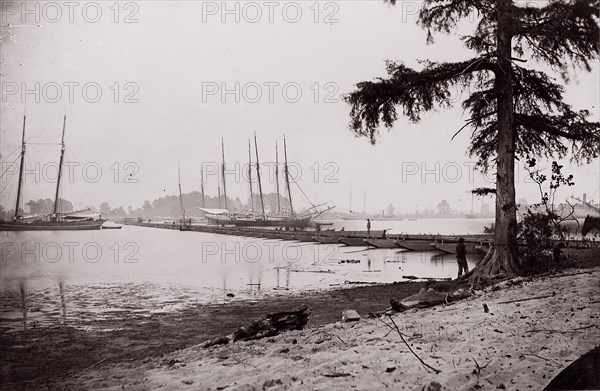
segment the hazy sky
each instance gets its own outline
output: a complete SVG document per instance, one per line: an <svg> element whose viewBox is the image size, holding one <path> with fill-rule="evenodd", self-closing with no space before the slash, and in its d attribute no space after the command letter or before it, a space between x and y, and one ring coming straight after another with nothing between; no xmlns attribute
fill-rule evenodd
<svg viewBox="0 0 600 391"><path fill-rule="evenodd" d="M391 132L383 130L377 146L371 146L366 139L356 139L348 128L349 106L340 99L358 82L384 75L384 60L401 60L416 67L418 58L452 62L473 56L462 47L456 36L438 36L436 45L426 45L424 32L414 24L419 3L405 2L395 8L379 1L301 2L262 2L138 1L132 2L35 3L2 2L1 36L2 110L0 121L1 153L4 172L18 155L23 116L27 112L27 169L36 170L27 175L26 198L53 198L52 183L60 149L57 145L35 144L59 142L63 115L67 114L66 139L68 147L65 159L72 168L62 194L77 206L94 205L107 201L113 206L138 207L145 201L177 192L177 165L181 166L183 191L200 190L200 168L204 161L208 171L221 161L221 137L225 142L228 196L248 198L248 186L241 175L248 160L248 140L256 130L261 162L275 161L275 140L279 141L281 161L283 136L287 136L289 160L301 169L301 186L314 203L327 202L346 212L349 207L349 192L353 189L353 209L362 210L365 188L367 211L379 211L391 202L401 211L432 207L445 198L455 210L471 208L471 189L482 185L493 186L493 180L472 172L474 160L465 154L471 132L467 130L450 140L466 119L460 107L429 113L415 126L402 117ZM579 72L567 88L567 99L577 109L589 109L598 121L599 67L595 64L593 73ZM598 159L593 165L566 169L575 176L576 185L560 195L588 193L588 198L599 199L600 169ZM5 181L16 176L9 173L2 178L2 205L13 208L16 186ZM536 186L525 183L525 172L518 174L517 198L538 199ZM217 175L207 175L206 191L216 195ZM274 192L274 183L264 178L263 191ZM304 197L293 187L295 199L301 202ZM135 183L123 183L129 174Z"/></svg>

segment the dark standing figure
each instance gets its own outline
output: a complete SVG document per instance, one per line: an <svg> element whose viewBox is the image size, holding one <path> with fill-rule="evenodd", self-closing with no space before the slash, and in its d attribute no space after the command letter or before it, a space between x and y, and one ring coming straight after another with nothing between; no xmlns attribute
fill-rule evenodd
<svg viewBox="0 0 600 391"><path fill-rule="evenodd" d="M382 239L387 239L387 235L386 230L383 230L383 232L381 238Z"/></svg>
<svg viewBox="0 0 600 391"><path fill-rule="evenodd" d="M368 238L370 238L371 223L369 218L368 220L367 218L367 228Z"/></svg>
<svg viewBox="0 0 600 391"><path fill-rule="evenodd" d="M460 277L463 273L463 269L465 273L465 274L469 272L468 266L466 258L466 249L464 243L464 239L459 237L459 241L456 247L457 260L458 266L458 277Z"/></svg>
<svg viewBox="0 0 600 391"><path fill-rule="evenodd" d="M564 247L564 243L556 243L553 249L553 261L556 263L554 264L558 266L561 264L562 252L561 248Z"/></svg>

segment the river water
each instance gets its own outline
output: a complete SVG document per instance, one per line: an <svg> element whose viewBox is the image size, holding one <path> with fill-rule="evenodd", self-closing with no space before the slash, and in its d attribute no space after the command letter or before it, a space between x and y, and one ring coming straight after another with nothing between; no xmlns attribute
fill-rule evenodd
<svg viewBox="0 0 600 391"><path fill-rule="evenodd" d="M132 226L125 226L120 230L80 231L76 232L0 232L0 279L0 327L19 321L26 315L28 321L48 321L51 317L71 316L95 318L121 311L140 311L146 313L173 310L194 303L216 302L242 298L258 299L265 295L274 295L347 286L354 282L387 282L402 281L405 275L424 277L455 277L457 272L456 257L435 252L406 252L399 249L374 249L229 236ZM388 229L390 233L429 233L452 234L483 233L483 226L491 224L491 219L421 219L414 221L372 221L372 230ZM364 221L334 221L333 228L366 229ZM473 256L467 259L471 268L479 258Z"/></svg>

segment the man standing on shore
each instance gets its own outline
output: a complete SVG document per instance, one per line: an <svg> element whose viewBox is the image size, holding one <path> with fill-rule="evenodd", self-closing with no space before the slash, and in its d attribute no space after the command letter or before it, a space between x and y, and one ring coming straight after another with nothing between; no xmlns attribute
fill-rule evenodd
<svg viewBox="0 0 600 391"><path fill-rule="evenodd" d="M465 273L465 274L469 272L468 267L468 265L466 259L466 249L464 243L464 239L461 237L456 247L457 260L458 266L458 277L460 277L463 273L463 269Z"/></svg>
<svg viewBox="0 0 600 391"><path fill-rule="evenodd" d="M368 239L370 239L370 235L371 225L370 219L367 219L367 227Z"/></svg>

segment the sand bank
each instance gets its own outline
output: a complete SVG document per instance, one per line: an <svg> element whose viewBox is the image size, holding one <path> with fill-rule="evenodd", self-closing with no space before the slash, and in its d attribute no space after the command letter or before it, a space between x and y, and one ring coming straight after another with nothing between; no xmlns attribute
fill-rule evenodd
<svg viewBox="0 0 600 391"><path fill-rule="evenodd" d="M501 287L480 292L477 296L449 306L412 310L392 316L414 352L426 363L440 371L436 373L424 367L403 342L397 332L388 327L391 323L390 318L376 319L365 318L355 323L335 323L299 331L288 332L277 337L206 349L194 347L139 362L120 363L94 367L64 381L58 388L86 389L137 390L163 389L168 390L272 390L295 389L343 390L416 389L435 381L448 390L504 389L515 390L542 390L564 367L600 343L599 316L600 268L596 267L577 275L578 270L569 270L562 275L516 280L516 284L503 283ZM505 303L534 297L539 299ZM483 308L484 302L490 310L486 313Z"/></svg>

